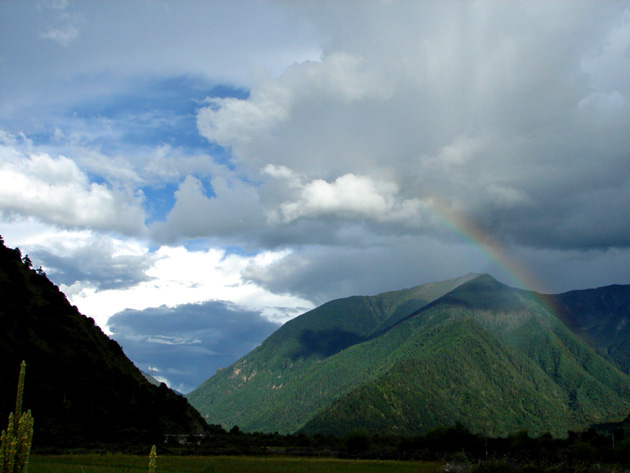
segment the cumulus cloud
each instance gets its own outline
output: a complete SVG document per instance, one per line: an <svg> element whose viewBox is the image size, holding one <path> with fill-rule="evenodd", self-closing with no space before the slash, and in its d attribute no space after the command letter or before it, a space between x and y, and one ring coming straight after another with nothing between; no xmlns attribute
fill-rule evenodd
<svg viewBox="0 0 630 473"><path fill-rule="evenodd" d="M223 302L210 301L198 304L186 304L171 308L162 306L143 310L126 310L112 316L109 322L113 338L119 342L126 353L140 369L167 383L171 387L185 394L197 387L218 369L226 366L250 351L258 345L279 326L262 317L256 312L244 310Z"/></svg>
<svg viewBox="0 0 630 473"><path fill-rule="evenodd" d="M378 78L364 70L362 58L342 52L335 52L322 58L321 62L306 62L290 66L280 77L267 79L252 89L248 99L229 99L213 100L210 105L199 110L197 123L200 133L212 142L231 147L240 164L256 173L268 164L284 165L303 173L303 168L296 168L296 162L309 163L311 168L323 171L328 169L333 162L340 160L346 163L363 158L369 158L369 154L361 156L362 147L347 147L343 136L357 130L353 115L355 108L366 102L380 102L391 94L390 87L385 83L387 75L381 72ZM325 148L330 149L329 154L323 157L321 151ZM295 125L300 131L295 135L291 134ZM307 144L318 143L312 151ZM327 119L322 120L322 113Z"/></svg>
<svg viewBox="0 0 630 473"><path fill-rule="evenodd" d="M288 222L304 217L317 217L326 216L342 218L357 218L382 222L399 222L416 226L423 203L417 199L399 200L397 195L399 190L395 183L376 180L369 176L358 176L349 173L339 177L333 182L328 182L319 178L300 187L298 199L294 201L282 203L279 208L278 214L283 221Z"/></svg>
<svg viewBox="0 0 630 473"><path fill-rule="evenodd" d="M598 57L614 57L624 65L628 31L627 12L608 3L604 9L590 5L422 2L389 4L370 2L362 9L353 9L346 3L326 5L307 12L330 37L320 61L291 66L280 76L254 85L248 98L214 101L198 113L199 132L211 141L232 148L234 159L253 173L293 172L291 179L273 179L278 189L263 195L263 201L283 224L304 217L328 220L364 218L367 222L414 221L423 206L439 200L444 208L478 221L483 230L505 241L528 246L556 248L579 246L605 247L609 244L590 223L603 212L581 204L580 194L606 190L613 202L625 201L630 170L622 164L630 139L624 128L630 118L622 75L601 72L592 66ZM614 209L604 211L610 219L629 219L627 207L613 204ZM610 228L624 247L630 245L630 240ZM608 77L607 91L598 87L603 74ZM369 230L379 234L379 227L372 225ZM357 27L348 27L349 16ZM422 232L436 233L426 226Z"/></svg>
<svg viewBox="0 0 630 473"><path fill-rule="evenodd" d="M105 231L111 230L130 235L143 233L144 228L144 214L138 199L122 190L114 189L106 185L90 181L87 175L71 160L63 156L53 157L44 153L32 153L20 150L6 141L0 144L0 179L4 183L0 190L0 210L6 213L37 217L46 222L65 227L87 227Z"/></svg>
<svg viewBox="0 0 630 473"><path fill-rule="evenodd" d="M325 56L321 62L306 62L292 66L277 79L269 79L253 89L248 99L212 99L207 107L201 109L198 114L198 127L201 134L211 141L234 147L237 154L243 159L247 158L252 150L247 147L255 140L265 139L271 130L275 130L282 123L294 120L301 104L308 107L313 99L327 99L327 106L344 105L358 102L369 97L379 97L390 94L384 91L380 84L371 80L362 69L363 59L343 52L338 52Z"/></svg>
<svg viewBox="0 0 630 473"><path fill-rule="evenodd" d="M166 217L166 222L156 222L152 227L153 234L158 241L174 242L181 238L213 237L230 236L237 239L240 234L244 234L260 226L264 218L264 210L260 204L255 187L242 181L223 177L215 177L211 179L209 189L205 189L202 180L190 175L185 178L175 193L175 204ZM211 197L206 196L208 192L213 193Z"/></svg>

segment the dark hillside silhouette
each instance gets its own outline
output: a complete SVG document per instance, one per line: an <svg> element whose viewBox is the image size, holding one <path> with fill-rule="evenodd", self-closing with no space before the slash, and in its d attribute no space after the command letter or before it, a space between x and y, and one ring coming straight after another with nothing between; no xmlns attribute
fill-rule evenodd
<svg viewBox="0 0 630 473"><path fill-rule="evenodd" d="M51 445L69 446L103 442L117 444L161 441L164 434L192 434L202 432L208 427L196 410L190 406L185 398L175 393L165 385L155 386L149 383L123 352L119 344L105 335L92 319L80 314L77 308L71 305L61 291L49 280L41 269L34 270L28 257L21 254L20 250L7 248L0 238L0 419L4 419L12 409L15 392L15 383L22 360L26 360L29 370L24 396L24 407L31 410L36 420L34 442L35 447Z"/></svg>

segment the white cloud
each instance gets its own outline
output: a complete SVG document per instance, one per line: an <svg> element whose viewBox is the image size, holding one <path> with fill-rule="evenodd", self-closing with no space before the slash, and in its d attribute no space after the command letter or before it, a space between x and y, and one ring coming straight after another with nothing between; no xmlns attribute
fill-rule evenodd
<svg viewBox="0 0 630 473"><path fill-rule="evenodd" d="M524 192L504 185L496 184L492 184L487 188L487 192L492 200L494 201L496 206L502 208L509 208L515 206L521 206L533 203L533 199Z"/></svg>
<svg viewBox="0 0 630 473"><path fill-rule="evenodd" d="M86 174L70 159L63 156L53 157L45 153L36 153L20 150L14 146L5 143L0 145L0 180L4 183L0 189L0 211L11 214L36 217L45 222L66 227L81 227L107 231L111 230L126 234L141 234L144 229L144 215L139 199L122 190L113 189L104 184L91 182Z"/></svg>
<svg viewBox="0 0 630 473"><path fill-rule="evenodd" d="M296 201L282 203L278 211L283 221L288 222L304 217L317 217L358 218L380 222L397 222L413 226L418 223L423 206L422 202L418 199L410 199L404 200L398 199L399 188L395 183L375 180L369 176L357 176L353 174L346 174L329 183L321 179L314 180L304 185L299 192L299 197Z"/></svg>
<svg viewBox="0 0 630 473"><path fill-rule="evenodd" d="M463 134L455 137L452 142L448 143L441 147L435 156L424 156L422 159L422 165L429 169L437 169L441 171L450 171L467 164L487 146L488 138L484 139L478 136L474 137Z"/></svg>
<svg viewBox="0 0 630 473"><path fill-rule="evenodd" d="M40 37L52 40L58 43L62 46L67 47L74 41L79 37L79 30L76 26L72 25L66 25L65 27L57 28L50 28L40 33Z"/></svg>
<svg viewBox="0 0 630 473"><path fill-rule="evenodd" d="M110 316L126 309L142 310L151 307L175 307L183 304L200 303L213 300L228 302L244 309L263 312L270 320L283 321L295 316L306 308L313 307L309 301L286 294L273 294L252 283L243 280L242 273L250 264L267 265L286 254L286 252L266 252L253 256L241 256L234 254L227 254L223 249L211 249L203 251L188 250L183 247L170 247L162 246L152 256L153 265L146 270L147 280L120 289L98 290L92 285L86 285L81 280L69 286L60 286L73 302L83 313L96 319L101 327L105 327Z"/></svg>

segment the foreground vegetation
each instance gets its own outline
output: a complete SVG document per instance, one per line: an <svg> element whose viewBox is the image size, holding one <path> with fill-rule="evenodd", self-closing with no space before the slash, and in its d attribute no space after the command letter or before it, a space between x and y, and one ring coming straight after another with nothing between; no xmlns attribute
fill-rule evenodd
<svg viewBox="0 0 630 473"><path fill-rule="evenodd" d="M7 430L2 430L0 444L0 473L26 473L27 471L33 433L33 419L30 410L26 412L22 411L25 372L25 362L23 361L21 366L18 384L15 410L9 416Z"/></svg>
<svg viewBox="0 0 630 473"><path fill-rule="evenodd" d="M172 472L280 472L350 472L355 471L376 472L429 472L470 473L498 472L517 473L613 473L630 472L630 441L621 427L604 434L593 429L561 439L547 435L532 438L524 431L502 438L492 438L472 433L460 424L451 427L437 428L422 436L412 437L397 437L371 436L364 432L356 432L345 437L265 434L258 433L250 434L233 429L229 432L217 429L214 434L201 438L192 437L159 445L156 473ZM149 447L122 447L127 453L112 454L117 449L100 445L99 454L89 454L84 451L40 450L33 457L28 471L65 472L147 471Z"/></svg>
<svg viewBox="0 0 630 473"><path fill-rule="evenodd" d="M444 462L415 462L364 460L355 460L284 457L248 457L222 456L214 457L192 456L159 456L157 472L162 473L297 473L353 473L357 472L376 473L437 473L442 471ZM82 455L32 455L28 473L65 473L76 472L87 473L96 472L100 473L147 472L147 456L123 455L103 455L86 454Z"/></svg>

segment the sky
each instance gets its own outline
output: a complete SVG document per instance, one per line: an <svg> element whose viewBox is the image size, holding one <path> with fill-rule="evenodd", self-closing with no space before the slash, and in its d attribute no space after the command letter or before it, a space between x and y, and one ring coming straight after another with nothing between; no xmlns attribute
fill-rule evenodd
<svg viewBox="0 0 630 473"><path fill-rule="evenodd" d="M130 358L142 369L184 394L258 345L281 324L331 299L361 294L369 295L457 277L471 272L488 273L509 285L551 293L630 282L630 2L380 1L169 1L5 0L0 3L0 233L8 246L18 247L60 287L74 305L120 343Z"/></svg>

